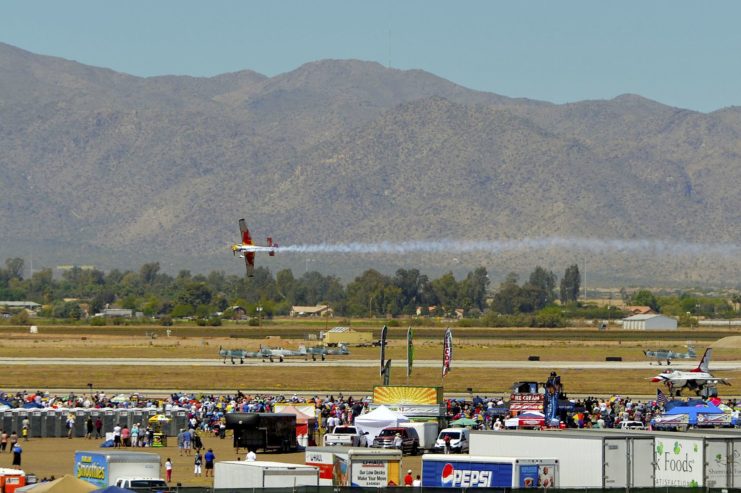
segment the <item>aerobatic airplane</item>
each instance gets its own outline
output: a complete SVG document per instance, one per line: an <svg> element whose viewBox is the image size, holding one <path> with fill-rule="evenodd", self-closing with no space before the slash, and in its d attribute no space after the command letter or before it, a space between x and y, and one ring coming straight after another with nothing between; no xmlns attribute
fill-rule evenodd
<svg viewBox="0 0 741 493"><path fill-rule="evenodd" d="M651 378L651 382L662 382L667 385L669 391L672 396L677 396L681 395L681 390L685 388L692 390L699 396L706 387L714 387L719 383L730 385L725 378L714 377L709 371L709 364L712 353L712 348L707 348L698 366L694 369L690 371L684 371L667 369L655 377Z"/></svg>
<svg viewBox="0 0 741 493"><path fill-rule="evenodd" d="M660 366L662 361L666 361L668 366L671 364L671 360L676 359L691 359L696 357L696 353L693 346L687 346L689 350L685 353L672 351L667 349L647 350L643 351L646 356L650 358L655 358Z"/></svg>
<svg viewBox="0 0 741 493"><path fill-rule="evenodd" d="M349 350L345 344L341 344L336 348L329 348L324 346L320 346L310 347L306 349L308 354L312 354L312 360L316 361L316 356L319 355L321 356L321 360L324 361L327 355L350 355Z"/></svg>
<svg viewBox="0 0 741 493"><path fill-rule="evenodd" d="M242 350L236 349L238 350L223 349L225 348L220 347L219 352L219 356L223 358L223 362L226 363L226 359L230 358L232 364L235 364L235 358L238 358L240 360L240 364L244 364L244 359L251 358L261 358L266 359L271 356L268 352L262 350L254 352Z"/></svg>
<svg viewBox="0 0 741 493"><path fill-rule="evenodd" d="M261 346L260 350L266 354L268 359L272 362L274 361L274 358L278 358L280 362L284 362L284 358L297 357L302 357L307 359L308 355L307 349L304 345L300 345L298 350L292 350L281 348L272 348L265 346Z"/></svg>
<svg viewBox="0 0 741 493"><path fill-rule="evenodd" d="M240 257L244 258L248 277L254 277L254 265L255 253L260 252L266 252L270 256L274 256L279 247L278 244L274 244L271 237L267 237L267 246L255 245L252 239L246 224L245 219L240 219L239 223L242 239L242 243L232 245L233 256L239 254Z"/></svg>

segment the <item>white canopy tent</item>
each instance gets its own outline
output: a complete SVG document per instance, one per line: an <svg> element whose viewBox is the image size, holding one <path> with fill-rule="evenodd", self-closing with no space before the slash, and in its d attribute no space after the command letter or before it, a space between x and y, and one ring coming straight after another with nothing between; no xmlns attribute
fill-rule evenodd
<svg viewBox="0 0 741 493"><path fill-rule="evenodd" d="M355 426L362 432L368 432L367 439L369 445L381 430L387 427L393 427L397 426L401 423L410 422L407 417L399 413L392 411L387 407L382 405L370 412L356 417L354 421Z"/></svg>

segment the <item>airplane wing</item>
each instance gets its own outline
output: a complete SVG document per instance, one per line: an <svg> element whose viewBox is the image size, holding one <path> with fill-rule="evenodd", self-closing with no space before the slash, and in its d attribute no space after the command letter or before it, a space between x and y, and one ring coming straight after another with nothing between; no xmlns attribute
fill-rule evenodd
<svg viewBox="0 0 741 493"><path fill-rule="evenodd" d="M253 242L246 224L245 219L240 219L239 221L239 225L242 236L242 243L245 245L253 245Z"/></svg>
<svg viewBox="0 0 741 493"><path fill-rule="evenodd" d="M254 275L254 265L255 253L253 252L245 252L244 257L246 266L247 276L249 277L253 277Z"/></svg>

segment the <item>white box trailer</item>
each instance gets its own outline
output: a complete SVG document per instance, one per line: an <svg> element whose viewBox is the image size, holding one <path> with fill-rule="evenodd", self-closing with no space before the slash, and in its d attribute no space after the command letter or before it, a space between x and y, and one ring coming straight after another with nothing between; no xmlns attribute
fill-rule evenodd
<svg viewBox="0 0 741 493"><path fill-rule="evenodd" d="M221 461L214 464L214 490L253 488L291 488L299 486L319 486L319 471L316 467L275 462L261 461Z"/></svg>
<svg viewBox="0 0 741 493"><path fill-rule="evenodd" d="M121 478L160 479L160 457L157 453L134 452L115 450L108 451L75 451L73 475L102 488L115 484L116 480Z"/></svg>
<svg viewBox="0 0 741 493"><path fill-rule="evenodd" d="M729 429L701 429L691 428L685 432L633 431L628 433L637 436L651 436L655 439L656 486L703 486L713 488L741 488L741 433L735 433Z"/></svg>
<svg viewBox="0 0 741 493"><path fill-rule="evenodd" d="M438 436L439 428L437 421L424 421L422 422L408 422L399 424L400 427L414 428L417 432L419 439L420 450L428 451L433 449Z"/></svg>
<svg viewBox="0 0 741 493"><path fill-rule="evenodd" d="M654 439L649 436L643 437L614 433L604 434L571 430L555 431L520 430L514 431L475 431L471 431L470 454L478 456L502 456L528 458L552 457L559 460L559 488L623 488L654 487Z"/></svg>

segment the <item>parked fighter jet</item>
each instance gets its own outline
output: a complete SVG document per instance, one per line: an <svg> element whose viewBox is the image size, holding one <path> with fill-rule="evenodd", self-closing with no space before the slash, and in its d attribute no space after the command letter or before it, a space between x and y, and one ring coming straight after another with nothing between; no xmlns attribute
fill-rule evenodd
<svg viewBox="0 0 741 493"><path fill-rule="evenodd" d="M666 361L669 366L672 359L691 359L697 356L693 346L687 346L689 350L685 353L672 351L667 349L647 350L643 351L646 356L650 358L655 358L660 366L662 361Z"/></svg>
<svg viewBox="0 0 741 493"><path fill-rule="evenodd" d="M255 253L260 252L266 252L270 256L274 256L278 248L278 244L274 244L271 237L267 237L267 246L255 245L252 239L246 224L245 219L240 219L239 223L242 239L242 243L232 245L232 249L233 255L238 255L246 260L245 261L247 276L252 277L254 274L254 263Z"/></svg>
<svg viewBox="0 0 741 493"><path fill-rule="evenodd" d="M244 359L249 358L261 358L266 359L271 355L261 349L260 351L252 352L238 349L236 350L225 349L220 346L219 352L219 356L223 358L223 362L226 363L226 359L230 358L232 364L235 364L235 358L239 359L240 364L244 364Z"/></svg>
<svg viewBox="0 0 741 493"><path fill-rule="evenodd" d="M269 361L273 362L274 358L278 358L280 362L284 362L284 358L297 357L302 357L307 360L308 356L306 347L304 345L300 345L298 350L292 350L281 348L275 348L265 347L261 346L260 350L266 354Z"/></svg>
<svg viewBox="0 0 741 493"><path fill-rule="evenodd" d="M346 345L341 344L336 348L332 348L321 346L310 347L306 349L307 353L312 355L312 360L316 362L316 356L319 355L321 356L321 360L324 361L327 355L350 355L349 351Z"/></svg>
<svg viewBox="0 0 741 493"><path fill-rule="evenodd" d="M679 396L683 388L688 388L699 395L708 387L714 387L719 383L730 385L725 378L714 377L709 371L709 363L712 353L712 348L707 348L698 366L694 369L690 371L684 371L667 369L650 380L653 382L662 382L667 385L669 391L672 396Z"/></svg>

